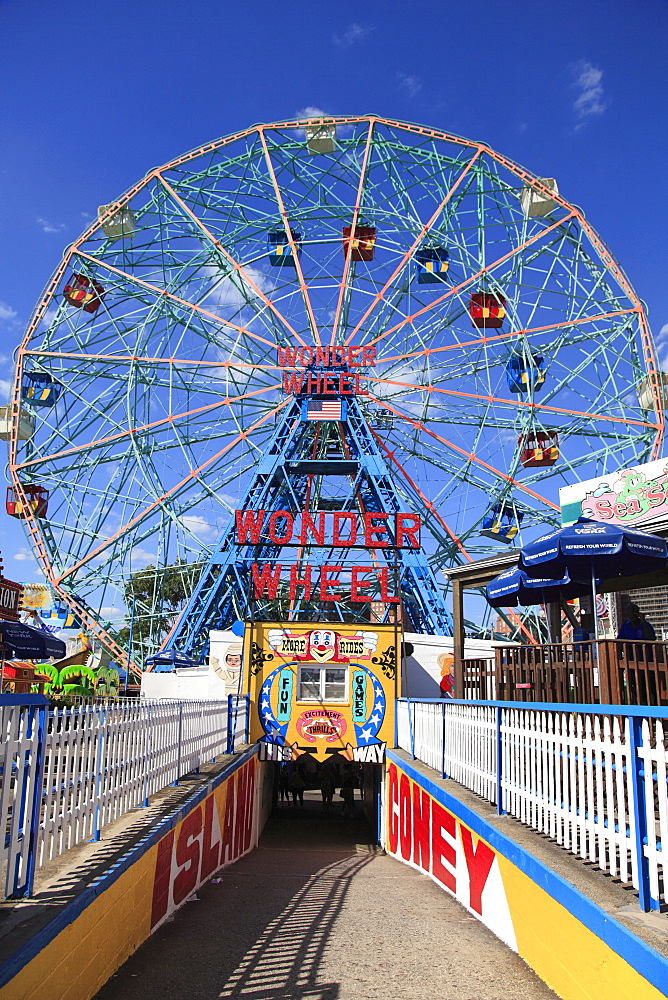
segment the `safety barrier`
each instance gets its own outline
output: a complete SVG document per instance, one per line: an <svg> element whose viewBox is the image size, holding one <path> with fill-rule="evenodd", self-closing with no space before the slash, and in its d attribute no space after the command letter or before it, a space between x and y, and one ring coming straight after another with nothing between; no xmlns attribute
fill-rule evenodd
<svg viewBox="0 0 668 1000"><path fill-rule="evenodd" d="M550 703L476 702L399 699L397 707L397 745L442 774L453 779L495 805L499 814L508 814L551 839L575 855L637 889L642 910L658 909L667 900L662 845L668 845L668 710L634 706L564 705Z"/></svg>
<svg viewBox="0 0 668 1000"><path fill-rule="evenodd" d="M248 698L231 696L227 701L128 701L47 710L46 698L19 695L2 701L2 747L0 784L0 820L7 832L0 859L5 864L4 896L19 897L31 894L35 869L85 840L100 840L102 829L135 807L147 806L152 795L221 754L230 753L247 740Z"/></svg>

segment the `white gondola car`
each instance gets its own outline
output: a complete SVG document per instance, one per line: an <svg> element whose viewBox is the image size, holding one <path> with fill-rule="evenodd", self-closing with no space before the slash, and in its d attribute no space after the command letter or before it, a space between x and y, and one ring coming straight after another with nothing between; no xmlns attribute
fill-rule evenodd
<svg viewBox="0 0 668 1000"><path fill-rule="evenodd" d="M553 199L546 196L542 191L538 191L532 184L528 183L524 187L521 194L521 205L524 215L529 218L542 217L546 216L556 208L557 203ZM542 184L555 194L559 194L556 180L552 178L539 178Z"/></svg>
<svg viewBox="0 0 668 1000"><path fill-rule="evenodd" d="M31 439L35 428L35 418L29 414L22 412L19 419L18 432L17 437L19 441L26 441ZM0 440L10 440L11 424L11 406L0 406Z"/></svg>
<svg viewBox="0 0 668 1000"><path fill-rule="evenodd" d="M336 129L334 125L330 123L322 122L324 123L308 125L305 128L305 132L308 150L312 153L333 153L336 149Z"/></svg>
<svg viewBox="0 0 668 1000"><path fill-rule="evenodd" d="M128 207L118 209L101 227L106 237L113 240L131 236L136 230L134 214ZM98 218L101 218L112 205L103 205L98 207Z"/></svg>
<svg viewBox="0 0 668 1000"><path fill-rule="evenodd" d="M637 389L638 402L643 410L650 410L654 409L654 394L652 388L651 379L650 375L646 375L639 383ZM668 409L668 373L664 372L659 372L656 377L658 386L664 409Z"/></svg>

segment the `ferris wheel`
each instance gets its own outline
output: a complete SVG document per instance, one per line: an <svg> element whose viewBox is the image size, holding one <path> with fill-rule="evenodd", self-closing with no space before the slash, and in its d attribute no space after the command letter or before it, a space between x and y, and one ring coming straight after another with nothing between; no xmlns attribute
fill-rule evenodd
<svg viewBox="0 0 668 1000"><path fill-rule="evenodd" d="M658 455L662 418L655 356L641 303L619 266L578 209L560 196L555 180L537 178L484 144L416 125L367 116L297 120L250 128L196 149L151 172L115 202L100 208L97 219L68 250L39 302L18 352L11 416L9 513L24 520L46 575L62 596L116 653L130 574L154 566L157 584L139 613L149 624L149 649L165 627L160 572L179 561L203 564L238 503L290 403L282 376L307 371L318 348L339 348L338 360L359 364L356 400L407 504L424 518L423 544L434 571L530 537L559 523L558 487Z"/></svg>

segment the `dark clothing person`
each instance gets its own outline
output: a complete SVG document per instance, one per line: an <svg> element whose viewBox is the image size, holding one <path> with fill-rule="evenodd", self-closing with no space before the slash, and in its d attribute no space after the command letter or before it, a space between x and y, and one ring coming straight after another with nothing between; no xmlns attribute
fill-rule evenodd
<svg viewBox="0 0 668 1000"><path fill-rule="evenodd" d="M334 791L334 785L333 776L329 768L323 767L320 773L320 787L322 798L323 811L328 811L331 805Z"/></svg>
<svg viewBox="0 0 668 1000"><path fill-rule="evenodd" d="M302 808L304 804L304 800L303 796L306 783L299 770L295 769L290 781L290 790L292 794L293 802L293 806L296 806L298 799Z"/></svg>
<svg viewBox="0 0 668 1000"><path fill-rule="evenodd" d="M617 637L620 640L635 641L656 641L656 634L651 624L637 606L631 605L629 608L629 618L622 624Z"/></svg>

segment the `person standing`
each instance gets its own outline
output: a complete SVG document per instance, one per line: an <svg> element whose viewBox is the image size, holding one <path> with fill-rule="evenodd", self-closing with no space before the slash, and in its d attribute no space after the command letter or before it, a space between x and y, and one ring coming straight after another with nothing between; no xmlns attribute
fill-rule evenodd
<svg viewBox="0 0 668 1000"><path fill-rule="evenodd" d="M634 604L630 604L628 611L628 617L623 623L616 637L620 640L635 641L639 640L652 641L656 641L656 636L655 631L652 625L646 618L638 606Z"/></svg>
<svg viewBox="0 0 668 1000"><path fill-rule="evenodd" d="M297 806L297 802L299 799L300 807L304 807L304 791L306 784L305 780L299 768L295 767L290 780L290 789L293 801L293 806Z"/></svg>
<svg viewBox="0 0 668 1000"><path fill-rule="evenodd" d="M322 807L325 812L329 811L332 801L334 790L334 785L333 776L331 770L328 766L324 765L320 771L320 787L322 799Z"/></svg>

